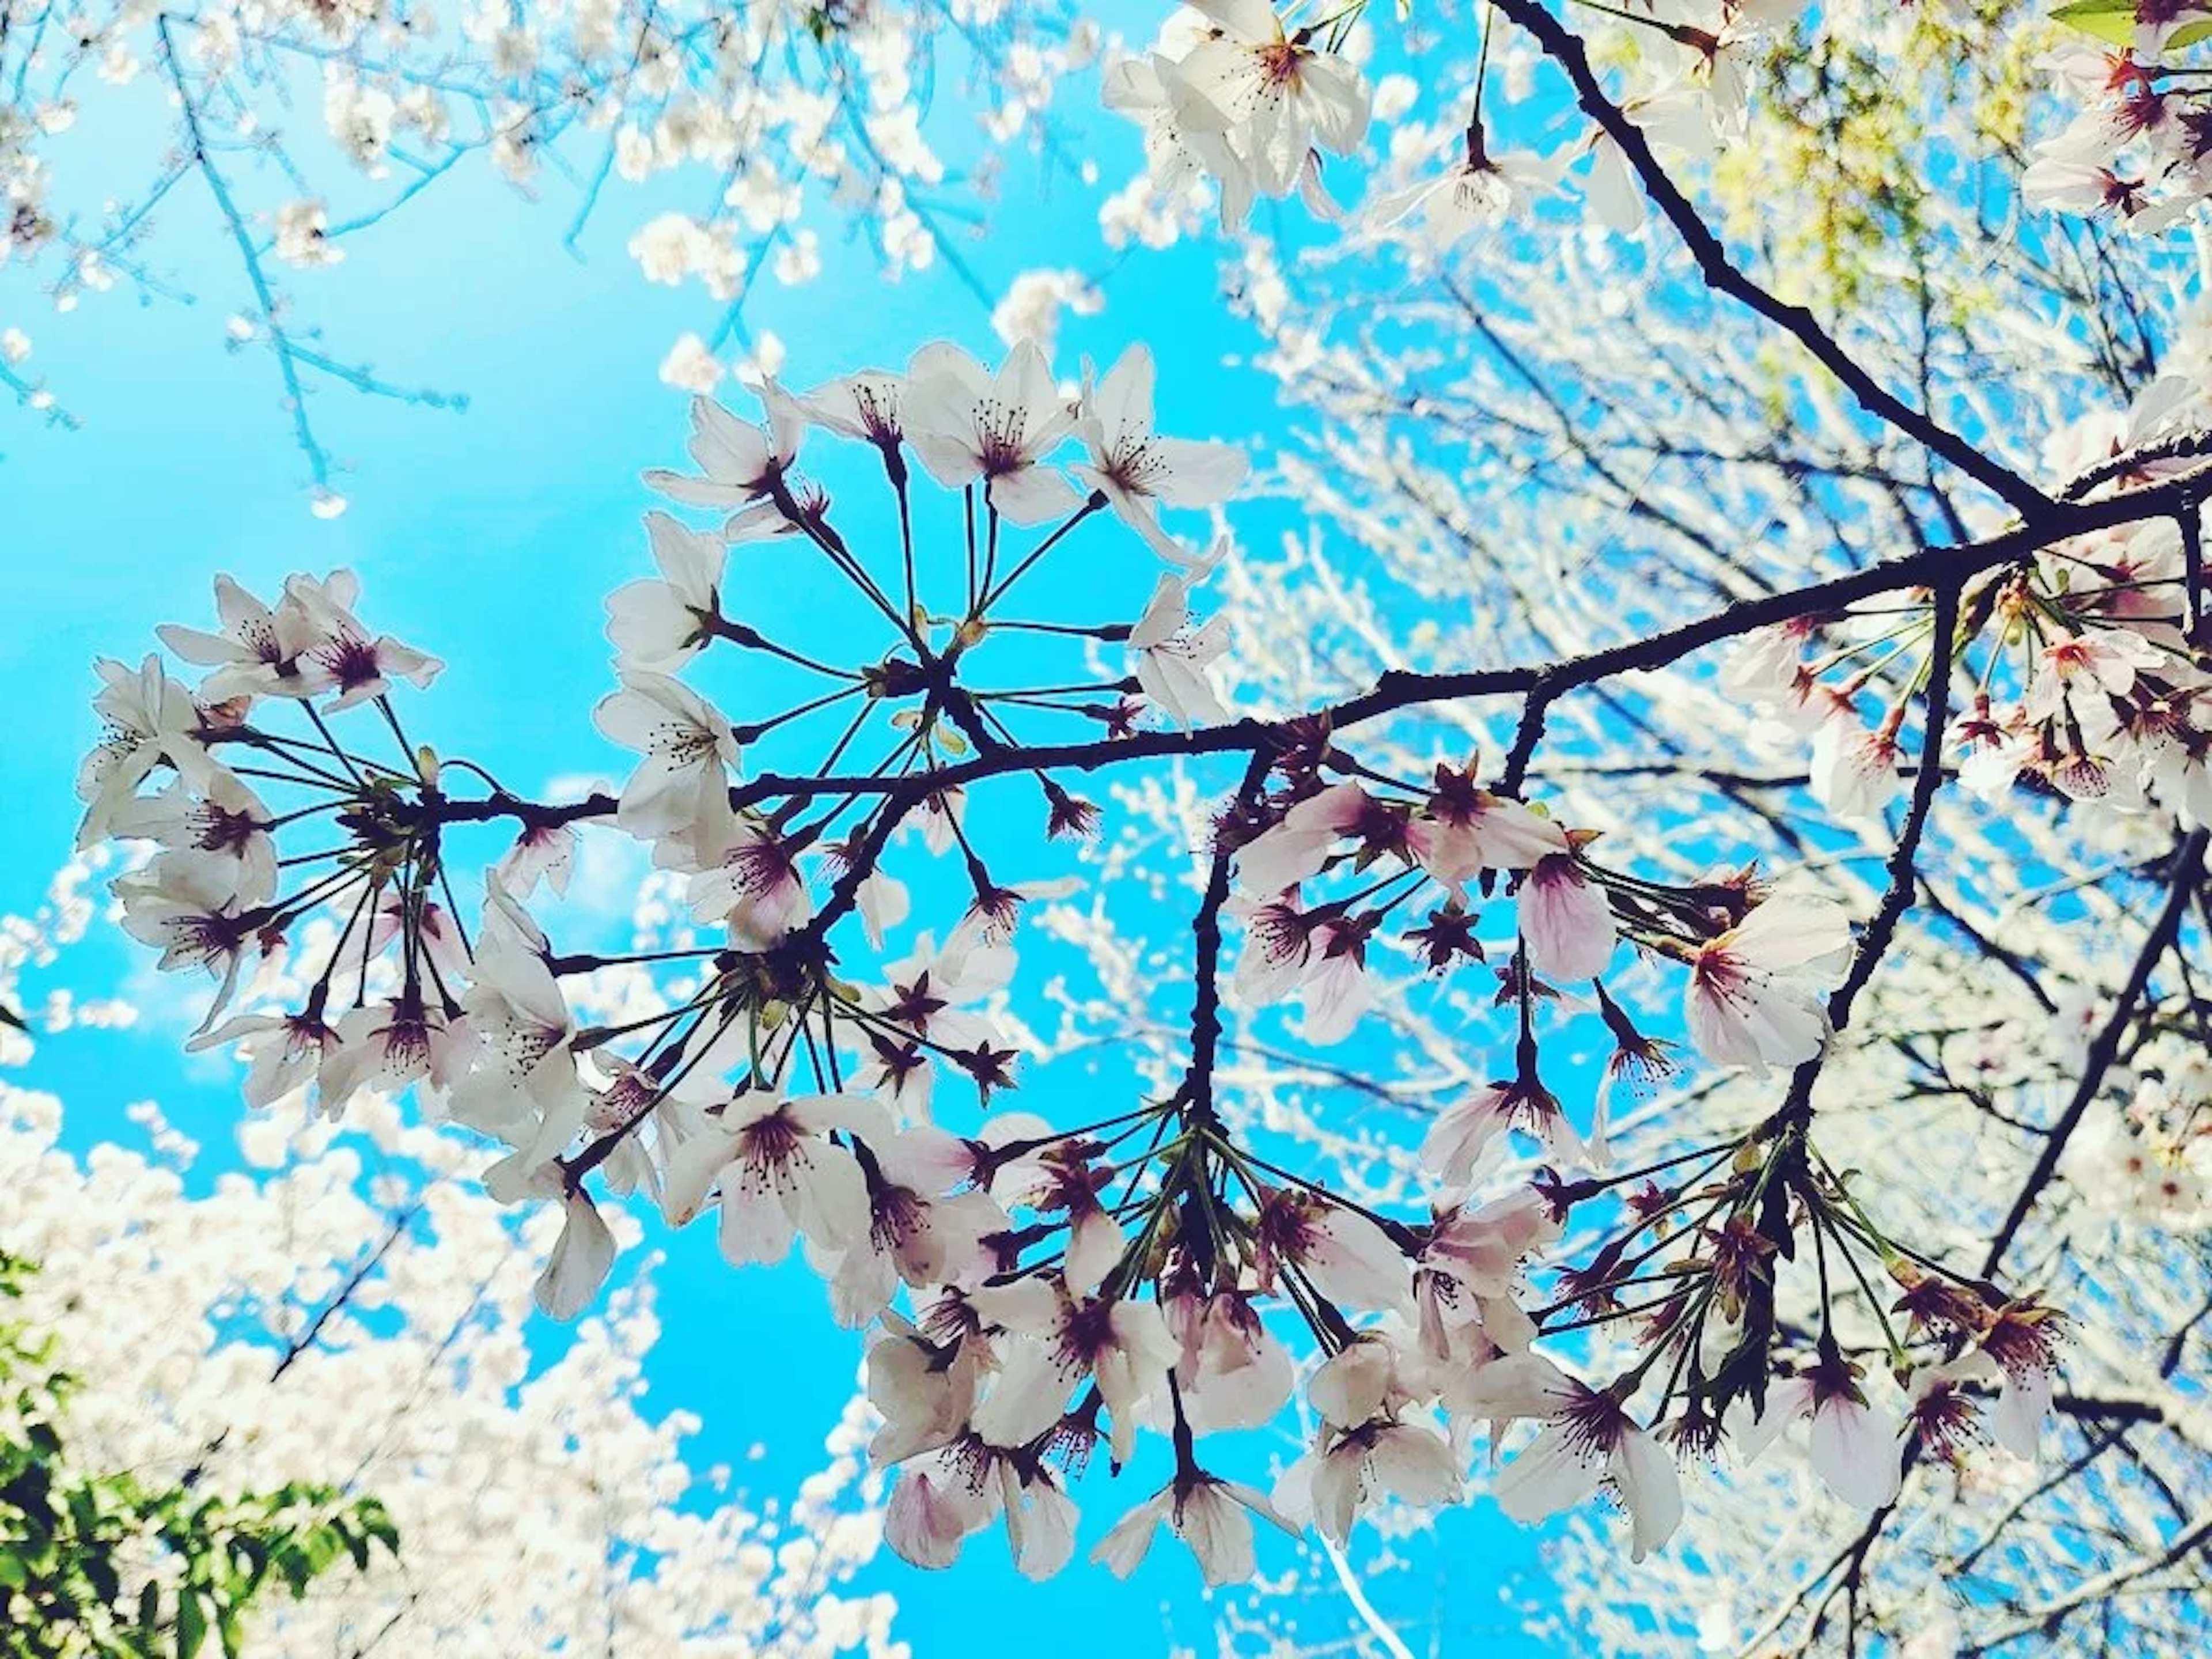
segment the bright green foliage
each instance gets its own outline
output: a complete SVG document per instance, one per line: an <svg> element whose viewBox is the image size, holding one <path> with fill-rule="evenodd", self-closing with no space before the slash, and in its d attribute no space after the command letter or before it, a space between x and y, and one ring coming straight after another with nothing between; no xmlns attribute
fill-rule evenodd
<svg viewBox="0 0 2212 1659"><path fill-rule="evenodd" d="M72 1468L64 1437L64 1407L74 1382L58 1366L52 1339L0 1317L0 1659L77 1659L77 1656L115 1656L118 1659L185 1659L216 1644L225 1656L243 1651L245 1613L274 1584L301 1597L313 1579L343 1559L365 1571L376 1541L397 1553L398 1533L374 1499L346 1500L333 1488L290 1483L270 1493L228 1498L201 1494L189 1474L179 1486L151 1489L130 1474L96 1474ZM0 1309L20 1296L31 1266L0 1249Z"/></svg>
<svg viewBox="0 0 2212 1659"><path fill-rule="evenodd" d="M2057 20L2124 49L2133 47L2137 27L2137 9L2134 0L2074 0L2073 3L2060 6L2051 15ZM2164 36L2164 48L2169 52L2187 47L2212 36L2212 24L2199 21L2181 26Z"/></svg>

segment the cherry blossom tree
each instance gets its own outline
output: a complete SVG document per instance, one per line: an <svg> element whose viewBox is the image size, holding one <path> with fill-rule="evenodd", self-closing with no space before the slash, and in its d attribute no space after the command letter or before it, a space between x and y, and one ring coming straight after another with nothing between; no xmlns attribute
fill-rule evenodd
<svg viewBox="0 0 2212 1659"><path fill-rule="evenodd" d="M249 1105L346 1121L396 1097L475 1138L484 1189L559 1234L536 1289L549 1312L589 1310L638 1213L712 1224L733 1267L805 1255L839 1324L863 1330L892 1547L936 1568L988 1528L1036 1577L1087 1554L1123 1573L1172 1533L1214 1586L1243 1580L1282 1533L1318 1540L1374 1645L1397 1640L1348 1565L1367 1520L1476 1498L1527 1523L1571 1513L1565 1621L1608 1650L1985 1651L2027 1643L2191 1651L2212 1479L2201 1414L2207 1017L2206 337L2188 236L2129 197L2053 193L2046 131L2150 119L2188 26L2145 19L2102 82L2028 14L1850 6L1324 6L1201 0L1104 68L1102 100L1141 135L1145 173L1101 208L1109 240L1221 236L1253 350L1310 434L1270 454L1158 429L1157 386L1204 370L1146 349L1063 376L1033 338L993 367L942 341L799 392L769 372L726 403L704 395L607 612L617 664L592 718L629 765L608 787L541 798L436 743L436 641L392 639L354 572L306 572L258 596L218 578L211 616L162 629L166 653L102 662L81 839L138 848L113 888L127 931L212 990L193 1044L240 1050ZM588 838L639 847L661 919L623 951L584 949L540 925ZM745 595L800 570L824 592L806 634L771 638ZM2186 144L2156 139L2160 199L2192 189Z"/></svg>
<svg viewBox="0 0 2212 1659"><path fill-rule="evenodd" d="M1553 1558L1566 1606L1532 1596L1527 1617L1575 1651L2194 1651L2203 1587L2199 1522L2212 1492L2193 1399L2209 1283L2202 1260L2199 998L2191 981L2203 920L2190 811L2014 775L1990 788L1966 743L1930 807L1900 943L1830 1052L1832 1167L1917 1215L1912 1249L1982 1273L2012 1267L2069 1304L2048 1427L2033 1462L1989 1449L2027 1445L1984 1363L1955 1356L1870 1402L1907 1435L1898 1465L1837 1455L1847 1394L1758 1456L1733 1435L1686 1481L1683 1541L1636 1565L1610 1528L1577 1522ZM1682 614L1944 540L1960 502L1897 434L1870 431L1838 403L1783 404L1768 335L1647 276L1654 227L1626 244L1523 212L1493 265L1440 259L1431 240L1381 228L1405 280L1376 282L1374 243L1316 254L1249 246L1244 292L1285 395L1310 408L1311 448L1282 458L1272 484L1327 530L1291 538L1233 599L1274 615L1242 636L1299 643L1255 661L1292 698L1482 648L1542 659L1587 648L1599 623L1667 592ZM2051 33L1955 15L1897 19L1847 40L1807 30L1765 63L1744 142L1785 169L1790 191L1719 173L1717 207L1757 212L1771 282L1844 318L1853 297L1920 320L1900 335L1868 327L1851 343L1886 379L1982 408L2028 466L2096 473L2161 424L2202 384L2194 256L2185 241L2116 232L2100 217L2044 220L2032 244L1979 204L1895 179L1936 179L1963 155L2021 173L2066 106L2022 120ZM1610 846L1632 836L1656 858L1724 823L1770 861L1817 857L1859 914L1875 913L1893 870L1914 750L1856 686L1849 720L1831 703L1798 714L1757 689L1812 633L1784 631L1741 652L1705 683L1645 683L1559 735L1580 746L1531 771L1588 793ZM1401 1079L1321 1079L1285 1056L1251 1060L1262 1112L1304 1090L1389 1085L1409 1109L1453 1085L1455 1027L1401 1007ZM1656 1158L1673 1124L1752 1120L1772 1093L1676 1066L1637 1112L1638 1145ZM1861 1297L1838 1349L1869 1375L1925 1316L1922 1291L1883 1291L1891 1331ZM1455 637L1378 633L1393 582L1470 623ZM1387 1571L1364 1586L1417 1650L1431 1609ZM1806 1361L1791 1406L1821 1394L1817 1299L1796 1316ZM1617 295L1618 331L1587 330L1586 293ZM1610 1291L1557 1316L1614 1322L1626 1299ZM1261 1596L1231 1626L1280 1635L1282 1613ZM1863 122L1910 93L1918 120L1869 132ZM1562 269L1575 280L1533 295L1516 271ZM2166 532L2178 588L2189 590L2186 531ZM1417 178L1424 146L1393 134L1387 147ZM2035 325L2062 344L2054 362L2023 345ZM1358 1638L1386 1651L1393 1633L1352 1618ZM1820 151L1806 135L1850 132L1858 142ZM1338 1589L1327 1562L1308 1575L1316 1594Z"/></svg>

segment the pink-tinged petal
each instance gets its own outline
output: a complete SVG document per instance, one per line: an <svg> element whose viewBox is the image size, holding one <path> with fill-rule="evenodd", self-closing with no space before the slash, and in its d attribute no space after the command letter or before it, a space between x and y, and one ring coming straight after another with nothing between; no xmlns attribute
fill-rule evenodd
<svg viewBox="0 0 2212 1659"><path fill-rule="evenodd" d="M1006 1466L1002 1478L1005 1513L1010 1544L1018 1571L1033 1582L1042 1582L1059 1573L1073 1554L1078 1510L1073 1502L1047 1473L1024 1486L1010 1466Z"/></svg>
<svg viewBox="0 0 2212 1659"><path fill-rule="evenodd" d="M733 1266L770 1265L787 1257L798 1231L782 1204L772 1194L747 1192L726 1182L720 1208L719 1240L723 1258Z"/></svg>
<svg viewBox="0 0 2212 1659"><path fill-rule="evenodd" d="M1517 896L1518 922L1533 967L1544 978L1567 982L1593 979L1604 971L1613 952L1618 932L1604 889L1587 879L1568 855L1554 854L1541 859L1525 879Z"/></svg>
<svg viewBox="0 0 2212 1659"><path fill-rule="evenodd" d="M1043 1336L1051 1333L1058 1323L1064 1304L1055 1287L1039 1276L1030 1275L1012 1282L980 1287L969 1295L969 1303L986 1322L1023 1335Z"/></svg>
<svg viewBox="0 0 2212 1659"><path fill-rule="evenodd" d="M1550 1417L1577 1397L1581 1386L1567 1377L1550 1358L1526 1352L1498 1358L1479 1367L1460 1397L1468 1414L1493 1420Z"/></svg>
<svg viewBox="0 0 2212 1659"><path fill-rule="evenodd" d="M1295 1538L1301 1529L1281 1512L1267 1495L1246 1484L1235 1481L1218 1482L1219 1488L1257 1516L1265 1520L1288 1536Z"/></svg>
<svg viewBox="0 0 2212 1659"><path fill-rule="evenodd" d="M1759 1050L1737 1009L1718 990L1693 977L1686 990L1685 999L1685 1021L1692 1045L1707 1059L1719 1065L1759 1065Z"/></svg>
<svg viewBox="0 0 2212 1659"><path fill-rule="evenodd" d="M708 397L700 396L693 399L691 410L693 434L689 452L709 477L723 483L757 486L769 471L772 458L769 437L761 427L740 418Z"/></svg>
<svg viewBox="0 0 2212 1659"><path fill-rule="evenodd" d="M1306 1041L1316 1046L1329 1047L1348 1037L1373 1004L1373 986L1360 961L1347 954L1334 957L1322 956L1299 989L1303 1012L1302 1032Z"/></svg>
<svg viewBox="0 0 2212 1659"><path fill-rule="evenodd" d="M1079 1297L1088 1297L1117 1265L1127 1244L1121 1228L1101 1209L1093 1208L1079 1217L1071 1229L1063 1273L1070 1292Z"/></svg>
<svg viewBox="0 0 2212 1659"><path fill-rule="evenodd" d="M1249 1582L1257 1570L1250 1511L1219 1483L1204 1480L1186 1497L1175 1515L1177 1532L1196 1559L1205 1583L1213 1588Z"/></svg>
<svg viewBox="0 0 2212 1659"><path fill-rule="evenodd" d="M1053 1427L1066 1409L1073 1378L1069 1371L1059 1364L1044 1342L1035 1339L1019 1339L1010 1345L1007 1357L988 1395L972 1416L975 1431L993 1446L1024 1445Z"/></svg>
<svg viewBox="0 0 2212 1659"><path fill-rule="evenodd" d="M1082 505L1083 498L1061 473L1049 467L1031 465L992 477L987 489L988 500L1009 523L1029 527L1069 516Z"/></svg>
<svg viewBox="0 0 2212 1659"><path fill-rule="evenodd" d="M1391 1379L1393 1364L1390 1349L1382 1341L1358 1341L1349 1345L1316 1370L1309 1385L1308 1396L1316 1413L1329 1424L1348 1430L1364 1423L1381 1413Z"/></svg>
<svg viewBox="0 0 2212 1659"><path fill-rule="evenodd" d="M1848 950L1852 940L1848 913L1838 904L1806 893L1779 892L1753 909L1732 935L1736 949L1766 968L1794 967Z"/></svg>
<svg viewBox="0 0 2212 1659"><path fill-rule="evenodd" d="M2042 1427L2051 1408L2054 1385L2049 1371L2039 1367L2018 1368L2008 1373L1990 1416L1991 1432L1997 1443L2014 1455L2031 1461L2038 1455Z"/></svg>
<svg viewBox="0 0 2212 1659"><path fill-rule="evenodd" d="M974 481L981 472L981 459L968 442L948 434L910 426L908 441L925 468L939 483L949 489L959 489Z"/></svg>
<svg viewBox="0 0 2212 1659"><path fill-rule="evenodd" d="M1249 471L1249 456L1241 448L1231 444L1160 438L1152 440L1149 448L1164 465L1164 472L1154 485L1153 493L1170 506L1197 508L1213 506L1227 500L1243 484Z"/></svg>
<svg viewBox="0 0 2212 1659"><path fill-rule="evenodd" d="M1340 1546L1346 1542L1359 1509L1364 1486L1367 1458L1356 1442L1346 1440L1325 1454L1303 1461L1286 1473L1276 1489L1277 1501L1294 1511L1303 1488L1316 1528Z"/></svg>
<svg viewBox="0 0 2212 1659"><path fill-rule="evenodd" d="M685 1225L704 1208L709 1194L736 1152L736 1136L719 1129L713 1129L682 1143L670 1157L661 1188L661 1206L665 1219L672 1226Z"/></svg>
<svg viewBox="0 0 2212 1659"><path fill-rule="evenodd" d="M1139 342L1127 347L1091 393L1091 411L1108 441L1125 434L1140 436L1152 431L1155 418L1156 368L1150 349Z"/></svg>
<svg viewBox="0 0 2212 1659"><path fill-rule="evenodd" d="M1456 1499L1460 1490L1459 1469L1449 1445L1436 1432L1412 1424L1398 1423L1380 1431L1370 1455L1374 1473L1382 1486L1406 1503L1422 1508L1434 1507Z"/></svg>
<svg viewBox="0 0 2212 1659"><path fill-rule="evenodd" d="M890 1256L863 1243L847 1251L828 1273L832 1318L841 1329L864 1330L890 1305L900 1282L896 1263ZM811 1249L808 1257L819 1269L824 1265Z"/></svg>
<svg viewBox="0 0 2212 1659"><path fill-rule="evenodd" d="M1382 1229L1364 1216L1333 1206L1315 1222L1316 1237L1301 1262L1317 1291L1340 1307L1357 1310L1413 1311L1410 1261Z"/></svg>
<svg viewBox="0 0 2212 1659"><path fill-rule="evenodd" d="M1262 1331L1247 1364L1204 1370L1182 1389L1186 1413L1195 1431L1203 1434L1236 1429L1260 1427L1272 1421L1289 1401L1295 1384L1295 1366L1285 1345Z"/></svg>
<svg viewBox="0 0 2212 1659"><path fill-rule="evenodd" d="M1506 1126L1505 1091L1487 1085L1441 1113L1424 1139L1419 1155L1421 1164L1447 1187L1455 1189L1466 1188L1487 1164L1487 1155Z"/></svg>
<svg viewBox="0 0 2212 1659"><path fill-rule="evenodd" d="M807 412L804 402L771 377L763 382L759 389L774 457L781 463L788 465L795 457L807 430Z"/></svg>
<svg viewBox="0 0 2212 1659"><path fill-rule="evenodd" d="M216 666L252 660L252 654L234 639L177 624L164 623L155 628L156 634L165 645L184 660L198 665Z"/></svg>
<svg viewBox="0 0 2212 1659"><path fill-rule="evenodd" d="M872 1218L866 1178L854 1153L844 1147L814 1140L802 1146L792 1159L793 1184L788 1209L791 1221L814 1243L832 1249L844 1249L867 1239Z"/></svg>
<svg viewBox="0 0 2212 1659"><path fill-rule="evenodd" d="M785 1103L784 1109L793 1123L810 1133L825 1133L833 1131L848 1132L874 1148L888 1146L896 1138L896 1127L887 1110L872 1097L855 1092L797 1097Z"/></svg>
<svg viewBox="0 0 2212 1659"><path fill-rule="evenodd" d="M1767 1389L1763 1412L1738 1437L1738 1443L1747 1463L1762 1455L1789 1426L1813 1409L1813 1383L1808 1377L1795 1376L1771 1382Z"/></svg>
<svg viewBox="0 0 2212 1659"><path fill-rule="evenodd" d="M1357 783L1346 781L1330 787L1292 806L1281 820L1237 851L1237 867L1246 886L1254 893L1272 894L1285 890L1320 872L1337 839L1359 818L1367 801L1364 793Z"/></svg>
<svg viewBox="0 0 2212 1659"><path fill-rule="evenodd" d="M885 1515L884 1540L904 1561L919 1567L939 1570L951 1566L968 1533L962 1505L925 1470L905 1473L895 1486Z"/></svg>
<svg viewBox="0 0 2212 1659"><path fill-rule="evenodd" d="M920 1125L884 1138L862 1133L888 1178L916 1192L934 1197L947 1194L967 1180L975 1168L975 1152L964 1139L935 1126Z"/></svg>
<svg viewBox="0 0 2212 1659"><path fill-rule="evenodd" d="M722 510L743 507L755 499L756 493L749 485L724 483L660 469L648 469L641 480L656 494L683 505Z"/></svg>
<svg viewBox="0 0 2212 1659"><path fill-rule="evenodd" d="M1127 1578L1146 1557L1158 1525L1167 1518L1173 1496L1170 1489L1164 1490L1127 1512L1111 1528L1089 1557L1093 1563L1103 1565L1118 1578Z"/></svg>
<svg viewBox="0 0 2212 1659"><path fill-rule="evenodd" d="M1173 573L1159 576L1147 605L1132 628L1126 642L1132 650L1141 652L1166 644L1185 628L1188 621L1188 579Z"/></svg>

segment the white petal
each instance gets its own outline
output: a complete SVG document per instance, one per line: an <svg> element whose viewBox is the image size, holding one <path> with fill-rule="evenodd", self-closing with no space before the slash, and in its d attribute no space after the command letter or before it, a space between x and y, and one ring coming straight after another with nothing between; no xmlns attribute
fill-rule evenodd
<svg viewBox="0 0 2212 1659"><path fill-rule="evenodd" d="M1901 1483L1901 1440L1899 1423L1887 1413L1839 1395L1824 1401L1814 1411L1811 1440L1811 1465L1837 1496L1863 1510L1880 1509L1895 1499Z"/></svg>
<svg viewBox="0 0 2212 1659"><path fill-rule="evenodd" d="M1524 1525L1540 1522L1584 1501L1596 1491L1604 1474L1603 1462L1593 1449L1577 1441L1564 1425L1548 1425L1530 1446L1497 1475L1492 1489L1503 1511Z"/></svg>
<svg viewBox="0 0 2212 1659"><path fill-rule="evenodd" d="M1632 1429L1613 1455L1611 1468L1632 1519L1632 1559L1640 1562L1649 1553L1663 1546L1679 1525L1684 1512L1679 1474L1673 1462L1649 1433Z"/></svg>
<svg viewBox="0 0 2212 1659"><path fill-rule="evenodd" d="M608 1277L616 1253L616 1241L589 1197L580 1192L568 1197L562 1234L548 1264L534 1286L536 1304L550 1317L562 1320L574 1318L592 1298Z"/></svg>

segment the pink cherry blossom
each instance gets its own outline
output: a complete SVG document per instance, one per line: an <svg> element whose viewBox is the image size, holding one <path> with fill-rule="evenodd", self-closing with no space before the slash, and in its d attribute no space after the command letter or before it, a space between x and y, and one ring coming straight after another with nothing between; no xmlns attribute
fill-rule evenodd
<svg viewBox="0 0 2212 1659"><path fill-rule="evenodd" d="M1811 1467L1838 1497L1862 1510L1877 1510L1896 1500L1901 1480L1902 1425L1894 1413L1869 1402L1861 1386L1843 1361L1829 1356L1807 1372L1770 1384L1763 1409L1742 1438L1746 1457L1759 1456L1793 1421L1811 1418Z"/></svg>
<svg viewBox="0 0 2212 1659"><path fill-rule="evenodd" d="M1256 1516L1291 1534L1296 1532L1265 1495L1247 1486L1194 1471L1179 1478L1125 1515L1099 1543L1091 1558L1126 1578L1140 1565L1159 1526L1167 1525L1191 1549L1206 1585L1217 1587L1247 1582L1256 1570L1252 1521Z"/></svg>
<svg viewBox="0 0 2212 1659"><path fill-rule="evenodd" d="M888 1141L890 1133L878 1105L862 1097L842 1094L786 1099L772 1091L755 1090L736 1097L706 1133L678 1148L670 1162L660 1206L672 1225L687 1223L718 1190L722 1254L734 1264L781 1261L799 1234L823 1248L841 1249L862 1237L870 1224L866 1183L854 1151L823 1137L839 1130L866 1140Z"/></svg>
<svg viewBox="0 0 2212 1659"><path fill-rule="evenodd" d="M1519 927L1532 968L1546 977L1564 981L1592 980L1604 970L1613 954L1618 933L1605 889L1589 878L1571 855L1554 852L1540 858L1524 877L1516 895Z"/></svg>

